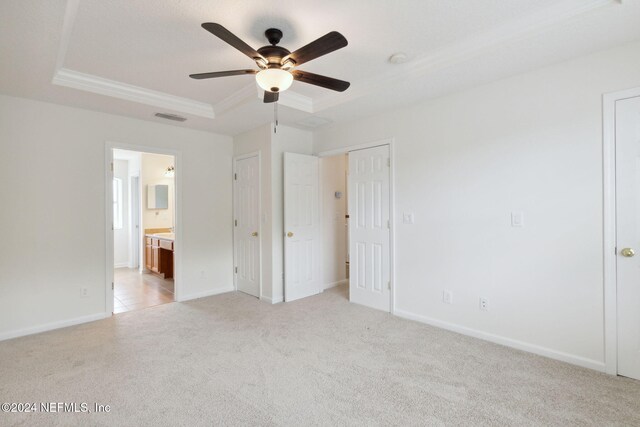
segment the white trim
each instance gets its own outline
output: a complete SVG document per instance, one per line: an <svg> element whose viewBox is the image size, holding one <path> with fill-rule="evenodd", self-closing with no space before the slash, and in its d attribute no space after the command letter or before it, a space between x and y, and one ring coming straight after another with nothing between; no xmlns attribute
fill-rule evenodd
<svg viewBox="0 0 640 427"><path fill-rule="evenodd" d="M115 263L113 267L114 268L130 268L130 261L125 261L127 262Z"/></svg>
<svg viewBox="0 0 640 427"><path fill-rule="evenodd" d="M21 329L7 332L0 334L0 341L39 333L76 325L90 322L107 318L111 316L111 312L107 312L103 313L98 313L90 315L48 323Z"/></svg>
<svg viewBox="0 0 640 427"><path fill-rule="evenodd" d="M272 298L267 296L261 296L260 300L262 300L267 302L271 304L275 304L284 302L284 300L283 296L277 296Z"/></svg>
<svg viewBox="0 0 640 427"><path fill-rule="evenodd" d="M51 83L58 85L86 91L161 108L211 119L215 118L213 106L209 104L140 87L68 69L62 68L57 70Z"/></svg>
<svg viewBox="0 0 640 427"><path fill-rule="evenodd" d="M309 97L300 94L292 90L288 90L279 95L278 103L284 106L296 109L304 112L311 113L315 113L313 99ZM262 96L261 99L262 99L264 91L261 91Z"/></svg>
<svg viewBox="0 0 640 427"><path fill-rule="evenodd" d="M617 301L616 256L615 252L616 242L616 186L615 175L616 171L615 154L615 103L620 100L640 96L640 87L603 95L603 226L604 230L603 237L604 269L604 339L606 372L613 375L617 375Z"/></svg>
<svg viewBox="0 0 640 427"><path fill-rule="evenodd" d="M315 155L321 158L344 154L354 151L364 149L387 145L389 146L390 165L390 214L389 218L390 224L390 279L391 283L390 296L390 313L395 315L395 287L396 279L395 256L396 252L395 231L395 144L395 138L387 138L385 139L372 141L364 143L341 147L316 153Z"/></svg>
<svg viewBox="0 0 640 427"><path fill-rule="evenodd" d="M175 301L183 300L181 293L182 289L182 245L183 239L182 232L182 155L181 151L163 148L106 141L105 146L105 232L105 245L106 249L105 260L106 277L105 284L105 313L112 313L114 301L112 285L114 278L114 255L113 250L114 239L112 227L113 215L113 209L109 209L111 196L111 164L113 160L113 149L119 149L147 153L169 155L174 157L175 174L174 179L174 203L175 207L174 218L174 231L175 235L174 248L174 297ZM138 230L142 237L143 229ZM141 263L142 270L145 263ZM145 241L141 238L140 244Z"/></svg>
<svg viewBox="0 0 640 427"><path fill-rule="evenodd" d="M180 299L176 299L177 302L183 302L201 298L212 296L235 291L234 285L229 285L223 287L217 288L210 290L190 294L186 295L180 297Z"/></svg>
<svg viewBox="0 0 640 427"><path fill-rule="evenodd" d="M262 240L263 235L262 224L262 179L261 150L256 151L236 156L233 157L232 178L232 219L233 259L233 287L237 292L237 275L235 268L237 267L236 244L235 236L236 232L235 222L236 214L236 184L235 175L237 172L237 161L254 157L258 157L258 236L259 240L258 244L259 252L259 298L261 299L263 295L263 280L262 269L263 265Z"/></svg>
<svg viewBox="0 0 640 427"><path fill-rule="evenodd" d="M220 115L241 105L243 105L249 102L254 102L254 98L256 91L257 84L254 79L253 83L245 86L233 93L214 105L214 110L216 115Z"/></svg>
<svg viewBox="0 0 640 427"><path fill-rule="evenodd" d="M323 289L326 290L337 286L349 284L349 280L347 279L343 279L338 281L332 282L325 284Z"/></svg>
<svg viewBox="0 0 640 427"><path fill-rule="evenodd" d="M405 311L397 308L395 314L399 317L420 322L429 325L465 335L502 345L546 357L602 372L606 371L604 362L590 359L575 355L554 350L544 347L516 340L474 329L443 321Z"/></svg>
<svg viewBox="0 0 640 427"><path fill-rule="evenodd" d="M56 72L63 67L71 37L79 5L79 0L67 0L60 41L55 68Z"/></svg>

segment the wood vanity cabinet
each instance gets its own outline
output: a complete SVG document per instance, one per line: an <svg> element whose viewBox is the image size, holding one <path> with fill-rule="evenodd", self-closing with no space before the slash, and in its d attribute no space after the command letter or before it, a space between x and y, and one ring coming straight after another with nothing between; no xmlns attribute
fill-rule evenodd
<svg viewBox="0 0 640 427"><path fill-rule="evenodd" d="M155 238L153 237L145 236L145 267L152 272L160 275L166 278L173 278L173 241Z"/></svg>
<svg viewBox="0 0 640 427"><path fill-rule="evenodd" d="M147 270L152 270L152 239L148 237L145 237L145 266Z"/></svg>

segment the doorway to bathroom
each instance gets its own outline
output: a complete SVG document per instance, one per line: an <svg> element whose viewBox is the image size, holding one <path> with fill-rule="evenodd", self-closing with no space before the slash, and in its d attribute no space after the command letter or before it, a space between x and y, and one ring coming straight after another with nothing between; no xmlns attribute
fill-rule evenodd
<svg viewBox="0 0 640 427"><path fill-rule="evenodd" d="M176 214L176 159L174 155L120 148L110 148L108 153L111 159L108 190L107 217L111 216L112 246L112 267L110 276L111 282L107 294L107 310L111 309L112 313L117 314L173 302L175 297Z"/></svg>

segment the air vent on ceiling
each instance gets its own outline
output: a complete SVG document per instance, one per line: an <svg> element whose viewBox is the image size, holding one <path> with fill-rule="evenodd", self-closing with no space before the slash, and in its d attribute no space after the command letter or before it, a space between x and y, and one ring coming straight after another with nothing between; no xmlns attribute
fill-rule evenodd
<svg viewBox="0 0 640 427"><path fill-rule="evenodd" d="M183 122L187 120L186 118L178 115L166 113L155 113L155 116L161 118L174 121Z"/></svg>

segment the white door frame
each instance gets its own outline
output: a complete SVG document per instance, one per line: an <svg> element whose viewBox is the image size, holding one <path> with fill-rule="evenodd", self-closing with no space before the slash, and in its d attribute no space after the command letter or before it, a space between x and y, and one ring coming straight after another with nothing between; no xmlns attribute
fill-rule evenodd
<svg viewBox="0 0 640 427"><path fill-rule="evenodd" d="M348 146L316 153L315 155L321 158L325 157L329 157L342 154L346 154L353 151L385 145L389 145L390 165L390 218L390 279L391 283L390 298L390 313L395 314L395 286L396 280L395 257L395 183L394 160L394 148L395 142L394 138L388 138L386 139L378 140L360 144ZM321 233L325 232L321 219ZM321 254L324 252L321 250Z"/></svg>
<svg viewBox="0 0 640 427"><path fill-rule="evenodd" d="M616 130L615 123L615 105L616 101L640 96L640 87L611 93L603 95L603 224L604 228L603 239L604 265L604 317L605 371L610 374L617 375L617 298L616 235L616 164L615 159L616 155L615 134Z"/></svg>
<svg viewBox="0 0 640 427"><path fill-rule="evenodd" d="M237 274L235 270L237 263L236 247L235 243L236 229L234 222L236 217L236 207L237 193L236 180L234 179L237 169L237 161L257 156L258 160L258 237L259 259L259 299L263 300L263 289L262 258L263 254L262 247L262 239L263 235L262 230L262 180L261 155L261 151L255 151L249 153L236 156L233 157L232 179L233 185L233 197L232 201L233 211L232 219L233 239L233 263L234 267L233 276L233 284L236 291L238 290L237 283Z"/></svg>
<svg viewBox="0 0 640 427"><path fill-rule="evenodd" d="M140 251L142 246L140 242L141 238L140 230L141 208L141 200L140 175L130 176L130 225L131 229L130 242L131 251L130 258L130 268L140 269ZM138 226L137 230L134 228Z"/></svg>
<svg viewBox="0 0 640 427"><path fill-rule="evenodd" d="M105 214L105 231L106 243L105 266L106 271L105 290L105 316L111 316L113 312L114 300L113 284L114 280L114 242L112 196L112 178L113 174L111 167L113 160L113 149L119 149L148 153L170 155L174 157L175 176L174 185L174 201L175 207L174 220L175 226L174 231L175 235L174 250L174 301L181 301L182 265L182 172L182 153L177 150L107 141L105 141L105 184L104 188ZM145 230L140 229L140 234ZM144 241L140 238L140 243Z"/></svg>

